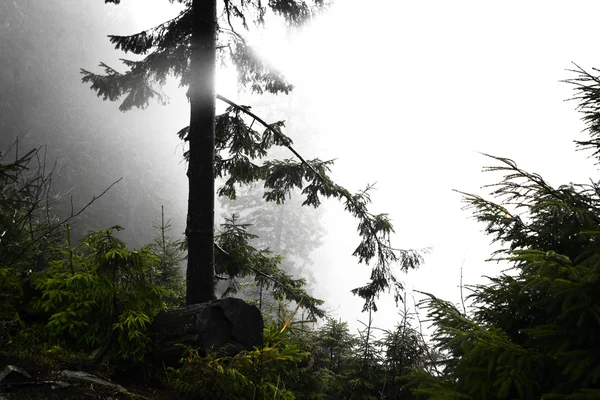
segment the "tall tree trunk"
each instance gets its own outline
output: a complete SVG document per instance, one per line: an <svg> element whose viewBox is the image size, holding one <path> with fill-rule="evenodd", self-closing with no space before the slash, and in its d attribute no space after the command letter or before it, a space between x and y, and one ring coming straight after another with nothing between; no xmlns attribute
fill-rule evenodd
<svg viewBox="0 0 600 400"><path fill-rule="evenodd" d="M189 137L189 163L187 175L189 180L188 212L186 234L188 242L188 263L186 277L186 304L195 304L213 300L215 296L214 267L214 154L215 142L215 79L217 18L216 13L216 0L193 0L192 11L193 20L190 67L190 84L188 94L191 109Z"/></svg>

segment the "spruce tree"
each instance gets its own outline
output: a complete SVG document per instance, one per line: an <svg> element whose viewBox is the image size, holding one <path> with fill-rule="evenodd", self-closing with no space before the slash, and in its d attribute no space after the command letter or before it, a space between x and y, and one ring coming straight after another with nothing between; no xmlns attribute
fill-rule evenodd
<svg viewBox="0 0 600 400"><path fill-rule="evenodd" d="M171 73L181 78L181 83L189 86L187 95L190 102L190 125L186 137L189 147L188 168L189 188L188 211L186 234L188 245L187 292L185 301L189 304L199 303L214 299L215 294L214 273L214 172L215 146L215 92L214 83L217 54L218 31L223 35L226 30L233 39L226 41L231 50L231 58L241 70L240 81L244 83L252 83L253 90L273 92L288 91L291 87L277 74L251 55L243 39L233 27L232 18L240 18L243 25L247 26L246 14L249 8L256 12L258 22L263 22L267 8L259 2L243 2L225 1L223 6L229 28L217 23L217 0L177 0L185 6L179 16L152 29L130 36L111 36L111 42L115 44L117 49L142 55L149 54L141 61L124 61L130 70L123 75L104 64L106 76L99 76L83 70L84 82L91 82L93 89L106 99L114 100L126 94L120 109L124 111L136 107L145 108L149 99L162 96L154 86L164 84L167 75ZM303 1L269 2L269 7L282 15L291 23L298 23L310 16L313 10ZM105 3L119 4L121 0L105 0ZM315 6L322 6L322 2L317 0Z"/></svg>
<svg viewBox="0 0 600 400"><path fill-rule="evenodd" d="M105 100L115 101L124 97L119 110L145 107L151 99L166 100L160 89L169 75L178 77L182 86L187 86L191 112L190 125L179 132L179 136L188 142L189 149L185 155L188 160L189 196L186 234L188 245L187 289L186 302L192 304L212 300L215 295L214 270L214 177L227 177L224 185L216 191L219 195L235 198L237 185L263 180L265 189L264 200L283 203L294 188L300 189L305 197L304 205L319 206L323 197L335 197L343 202L347 211L359 220L358 229L361 241L355 252L361 263L374 262L370 281L364 286L354 289L353 293L365 299L364 309L376 309L375 300L382 291L393 289L397 301L403 288L390 266L396 261L404 271L421 264L420 252L392 248L389 238L394 229L386 214L373 214L368 211L370 185L363 191L354 194L333 182L327 175L332 161L306 160L292 148L292 140L282 133L283 122L268 123L243 106L215 94L214 75L217 58L230 61L237 69L239 83L255 93L288 93L293 87L282 75L260 59L241 34L252 23L263 25L268 11L283 17L289 27L299 26L326 6L324 0L274 0L265 4L259 0L225 0L218 16L216 0L170 0L182 4L183 10L178 16L155 27L129 36L108 36L117 49L142 56L141 61L123 60L128 70L122 73L103 63L104 75L82 70L83 80ZM264 161L260 166L254 161L265 157L269 148L274 145L287 147L299 161L289 159ZM230 105L223 115L215 116L215 101L216 97ZM264 127L262 134L256 131L255 125ZM106 3L118 4L121 0L105 0Z"/></svg>
<svg viewBox="0 0 600 400"><path fill-rule="evenodd" d="M433 399L598 399L600 395L600 304L600 241L600 185L593 179L587 184L567 184L556 187L551 185L539 175L519 168L515 162L507 158L491 157L497 163L486 170L503 173L503 179L493 186L494 200L464 193L466 203L473 211L476 219L486 224L485 232L504 246L493 257L509 262L511 267L499 276L490 278L488 283L471 287L472 308L469 313L431 294L425 302L435 329L434 340L438 349L447 356L437 374L416 372L412 375L419 387L415 392ZM600 78L578 69L578 77L568 81L576 85L578 101L591 139L577 142L580 147L591 149L596 158L600 153L600 116L597 111L600 107Z"/></svg>

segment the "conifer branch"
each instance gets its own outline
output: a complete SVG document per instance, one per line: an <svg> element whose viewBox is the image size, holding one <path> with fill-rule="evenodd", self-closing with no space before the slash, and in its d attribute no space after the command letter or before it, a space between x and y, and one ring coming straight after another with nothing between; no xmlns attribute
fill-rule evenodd
<svg viewBox="0 0 600 400"><path fill-rule="evenodd" d="M221 95L217 94L217 98L239 111L243 112L257 121L276 136L284 146L288 148L321 182L323 187L314 187L314 184L308 185L303 191L309 198L304 204L318 204L317 194L320 193L328 197L332 196L345 199L345 208L359 220L358 230L360 235L363 239L352 255L359 257L359 262L367 263L377 255L377 262L371 273L371 282L365 286L353 289L352 293L366 300L363 311L372 310L377 311L374 299L381 292L394 286L394 297L397 302L403 299L400 294L403 285L396 279L389 267L391 263L399 262L404 270L416 268L422 263L422 256L417 251L396 249L391 246L390 235L394 230L391 222L386 214L375 215L369 212L366 207L370 200L369 191L374 185L369 185L360 193L353 195L345 188L335 183L329 178L320 173L291 146L291 140L244 106L237 104ZM268 200L272 198L279 199L275 196L267 196ZM272 163L268 166L273 167Z"/></svg>
<svg viewBox="0 0 600 400"><path fill-rule="evenodd" d="M244 41L243 37L239 34L238 34L233 25L231 19L231 7L230 0L224 0L224 4L226 15L227 22L230 28L230 32L241 40ZM243 26L247 28L245 20L242 13L243 22ZM238 10L237 14L240 14ZM222 29L224 28L219 28Z"/></svg>
<svg viewBox="0 0 600 400"><path fill-rule="evenodd" d="M256 274L265 278L284 290L289 293L293 293L295 288L279 280L275 276L266 273L255 267L251 265L248 265L247 268ZM323 304L323 301L315 299L315 304L311 304L310 297L306 302L303 296L298 302L298 305L308 309L312 313L320 317L326 316L325 315L324 311L318 308L317 305ZM234 257L228 252L224 249L215 241L214 244L215 248L225 256L228 258L233 259ZM215 274L216 278L220 280L227 280L227 278Z"/></svg>
<svg viewBox="0 0 600 400"><path fill-rule="evenodd" d="M600 163L600 75L593 75L585 70L577 64L573 62L574 68L567 71L578 74L577 77L561 81L575 86L574 90L576 94L568 100L573 100L578 101L577 110L583 114L582 120L586 126L585 131L587 131L589 136L588 140L574 140L580 150L592 150L592 156L598 159L595 163ZM596 68L592 68L593 72L597 74L600 73L600 69Z"/></svg>
<svg viewBox="0 0 600 400"><path fill-rule="evenodd" d="M262 276L266 278L276 284L282 287L285 287L286 285L280 282L275 278L274 277L259 270L251 266L249 266L249 270L250 269L257 274ZM221 252L224 255L229 258L233 258L231 254L225 250L215 241L214 244L215 248ZM227 278L222 277L218 276L218 279L221 279L226 280Z"/></svg>
<svg viewBox="0 0 600 400"><path fill-rule="evenodd" d="M394 227L386 214L371 214L366 207L370 203L369 186L363 191L354 194L331 180L327 175L331 161L306 160L293 148L291 140L281 133L282 123L268 124L245 107L236 104L222 96L217 96L236 112L235 116L226 115L216 121L218 129L215 145L215 170L217 176L230 175L218 194L235 198L235 183L245 184L265 179L266 201L283 202L294 187L300 188L306 199L303 204L318 207L322 198L334 197L343 202L346 210L358 219L358 232L362 240L353 254L363 263L375 262L371 275L371 282L352 291L367 301L363 310L376 309L374 299L383 291L394 288L396 302L400 299L401 286L390 267L391 263L399 262L403 271L416 267L423 261L420 252L393 249L389 240ZM156 88L164 85L169 74L179 78L182 86L190 85L190 33L191 3L186 2L187 7L178 17L154 28L129 36L111 36L111 41L118 49L143 55L150 53L139 61L122 60L129 71L121 74L103 64L105 75L98 75L82 69L82 82L91 84L91 89L104 99L113 101L125 97L119 108L123 111L136 107L144 109L152 98L165 102L167 98ZM233 30L229 38L217 44L229 47L229 59L237 67L239 84L257 93L287 93L294 88L282 74L267 63ZM315 9L302 2L269 2L268 8L284 18L288 26L296 26L312 17L317 9L324 7L326 2L315 0ZM252 159L265 157L267 149L274 144L286 146L300 161L269 161L260 166L254 164ZM233 18L240 18L245 28L244 2L238 7L234 1L226 0L221 30L226 31L227 22L234 29ZM246 125L239 115L243 113L250 116L267 128L262 137ZM266 7L262 7L260 2L250 2L259 12L258 23L262 22ZM228 160L221 160L219 152L228 148L232 157ZM185 129L180 131L180 136L187 134ZM120 0L106 0L116 3Z"/></svg>
<svg viewBox="0 0 600 400"><path fill-rule="evenodd" d="M237 104L221 95L217 94L217 98L222 101L252 117L255 120L262 124L266 128L271 131L274 135L278 136L283 142L289 141L289 139L274 129L262 119L255 114L251 112L248 108ZM317 176L320 178L323 183L327 182L324 177L315 170L290 144L284 145L305 165Z"/></svg>

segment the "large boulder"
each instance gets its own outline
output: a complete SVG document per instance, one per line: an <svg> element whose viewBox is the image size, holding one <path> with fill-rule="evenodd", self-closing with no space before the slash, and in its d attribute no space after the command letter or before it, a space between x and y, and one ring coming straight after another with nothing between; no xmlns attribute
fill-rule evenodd
<svg viewBox="0 0 600 400"><path fill-rule="evenodd" d="M186 351L181 345L194 349L201 355L217 352L231 356L245 350L251 350L255 346L262 346L264 324L261 312L258 308L236 298L226 298L205 303L185 306L164 312L156 316L148 331L153 343L152 359L168 366L176 366Z"/></svg>

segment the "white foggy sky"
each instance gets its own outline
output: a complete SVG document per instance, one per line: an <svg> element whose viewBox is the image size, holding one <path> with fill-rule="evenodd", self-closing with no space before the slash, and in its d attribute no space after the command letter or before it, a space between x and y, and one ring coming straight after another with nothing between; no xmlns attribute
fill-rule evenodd
<svg viewBox="0 0 600 400"><path fill-rule="evenodd" d="M263 54L289 77L312 125L317 131L306 144L300 136L292 138L307 157L337 158L333 175L339 183L354 191L377 181L373 211L390 213L396 226L395 246L405 248L433 247L421 270L401 276L408 291L416 289L458 302L461 263L466 284L483 282L482 275L496 274L501 267L484 261L490 253L489 239L481 233L482 226L469 219L469 212L461 210L460 196L451 189L483 194L488 192L480 186L498 181L499 175L481 173L481 167L490 163L480 152L511 158L521 167L540 174L553 185L583 181L596 176L596 168L585 153L575 152L574 139L585 137L574 102L563 101L573 95L571 86L558 81L575 76L566 70L575 62L587 70L599 65L597 19L600 3L589 1L509 1L499 2L459 1L337 0L329 11L299 34L285 34L279 27L252 38ZM325 299L336 315L358 328L356 319L367 320L360 312L362 302L348 292L366 281L370 268L358 266L351 254L358 241L353 220L344 215L341 204L328 203L326 244L315 255L316 296ZM144 1L146 12L155 11L136 21L141 28L162 21L173 7L165 1ZM374 325L386 328L393 327L396 318L392 300L381 298ZM218 91L239 99L234 86L220 79ZM184 126L186 113L174 113L174 127ZM133 10L141 8L139 0L129 3Z"/></svg>

